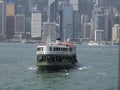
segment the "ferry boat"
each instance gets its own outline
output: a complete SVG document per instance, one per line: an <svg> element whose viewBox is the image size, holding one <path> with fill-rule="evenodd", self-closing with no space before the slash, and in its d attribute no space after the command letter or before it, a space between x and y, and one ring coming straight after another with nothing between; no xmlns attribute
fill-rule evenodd
<svg viewBox="0 0 120 90"><path fill-rule="evenodd" d="M61 42L58 40L54 43L39 44L37 47L37 65L40 70L54 70L67 69L72 67L77 63L76 50L76 46L73 44L69 42Z"/></svg>

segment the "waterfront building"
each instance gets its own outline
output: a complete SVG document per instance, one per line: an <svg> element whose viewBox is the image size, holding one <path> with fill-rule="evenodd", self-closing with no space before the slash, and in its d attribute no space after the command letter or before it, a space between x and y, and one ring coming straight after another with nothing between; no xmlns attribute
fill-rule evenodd
<svg viewBox="0 0 120 90"><path fill-rule="evenodd" d="M113 22L115 22L114 19L116 11L117 10L113 7L109 7L109 25L110 23L109 28L109 35L108 36L111 41L112 39L112 28L115 23Z"/></svg>
<svg viewBox="0 0 120 90"><path fill-rule="evenodd" d="M43 24L42 37L42 41L45 42L55 41L57 38L57 33L56 29L57 31L57 27L56 23L50 22L44 22Z"/></svg>
<svg viewBox="0 0 120 90"><path fill-rule="evenodd" d="M89 40L93 39L92 38L91 23L84 23L84 28L83 35L84 39Z"/></svg>
<svg viewBox="0 0 120 90"><path fill-rule="evenodd" d="M110 32L110 20L109 9L100 7L101 8L96 8L93 12L92 18L93 22L92 20L93 24L94 38L95 40L95 30L103 30L104 32L104 41L108 41L111 39L109 38Z"/></svg>
<svg viewBox="0 0 120 90"><path fill-rule="evenodd" d="M73 9L73 11L78 11L78 6L79 0L70 0L70 5L72 5Z"/></svg>
<svg viewBox="0 0 120 90"><path fill-rule="evenodd" d="M80 22L80 13L78 11L74 11L73 14L73 39L78 39L79 40L82 34L81 30L80 27L81 29Z"/></svg>
<svg viewBox="0 0 120 90"><path fill-rule="evenodd" d="M22 39L25 33L25 15L23 14L16 14L15 17L15 33L14 38L17 39Z"/></svg>
<svg viewBox="0 0 120 90"><path fill-rule="evenodd" d="M109 37L110 32L109 34L110 27L110 21L109 23L110 19L109 14L109 9L107 8L105 9L104 10L104 40L106 41L110 41L111 39Z"/></svg>
<svg viewBox="0 0 120 90"><path fill-rule="evenodd" d="M88 15L86 15L82 14L81 17L81 36L82 38L86 38L84 34L85 32L84 33L85 27L85 23L89 23L89 20Z"/></svg>
<svg viewBox="0 0 120 90"><path fill-rule="evenodd" d="M14 26L15 28L14 24L15 26L15 21L13 20L15 20L14 16L7 16L6 31L6 38L9 39L13 39L14 35Z"/></svg>
<svg viewBox="0 0 120 90"><path fill-rule="evenodd" d="M32 12L31 17L31 37L33 38L37 38L41 37L42 23L42 17L41 13L37 12Z"/></svg>
<svg viewBox="0 0 120 90"><path fill-rule="evenodd" d="M62 27L63 33L63 38L65 42L67 39L72 39L73 37L73 7L72 6L68 4L64 4L63 9L63 15L62 22L63 20L62 24L63 23Z"/></svg>
<svg viewBox="0 0 120 90"><path fill-rule="evenodd" d="M95 34L94 41L104 41L104 30L95 30Z"/></svg>
<svg viewBox="0 0 120 90"><path fill-rule="evenodd" d="M115 24L112 28L112 41L117 42L119 41L119 38L120 26L119 24Z"/></svg>
<svg viewBox="0 0 120 90"><path fill-rule="evenodd" d="M6 11L5 2L1 0L0 1L0 39L2 39L6 38Z"/></svg>
<svg viewBox="0 0 120 90"><path fill-rule="evenodd" d="M95 12L95 13L94 17L95 15L94 20L94 30L104 30L105 29L104 25L105 27L105 21L104 23L105 20L103 10L101 8L97 8Z"/></svg>
<svg viewBox="0 0 120 90"><path fill-rule="evenodd" d="M80 19L80 12L78 12L78 0L70 0L70 5L72 5L73 9L73 40L77 41L75 40L80 41L80 38L82 34L81 29L81 27L80 22L81 24Z"/></svg>
<svg viewBox="0 0 120 90"><path fill-rule="evenodd" d="M15 10L15 6L12 2L11 0L10 2L6 4L6 14L7 16L6 21L7 19L6 28L6 38L9 39L13 39L14 31L14 27L15 21L14 23Z"/></svg>

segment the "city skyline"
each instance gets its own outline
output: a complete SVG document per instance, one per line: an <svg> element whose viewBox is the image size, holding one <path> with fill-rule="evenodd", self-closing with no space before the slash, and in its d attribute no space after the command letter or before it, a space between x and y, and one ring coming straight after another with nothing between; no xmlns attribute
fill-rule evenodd
<svg viewBox="0 0 120 90"><path fill-rule="evenodd" d="M18 0L17 1L13 0L9 0L3 1L1 0L1 2L4 2L5 7L4 5L5 10L1 11L7 14L2 16L4 16L4 28L6 28L6 31L5 29L0 33L1 35L4 30L4 39L15 39L16 30L15 27L16 23L15 20L17 19L14 19L17 14L21 14L24 15L24 20L25 24L22 26L25 28L24 33L22 36L23 39L27 37L28 38L32 38L32 32L34 32L36 31L42 34L43 30L43 23L47 21L48 15L48 5L50 9L50 21L51 23L54 22L57 24L59 24L59 29L56 31L55 31L58 37L61 36L59 37L63 40L67 40L68 38L74 41L75 40L76 42L77 38L79 41L82 37L83 39L84 40L103 41L111 41L112 39L112 28L115 24L119 24L120 22L120 13L118 7L119 6L113 6L112 3L106 1L100 0L84 0L86 1L80 0L70 0L66 1L62 0L47 0L43 1L41 0L35 1L31 0L27 0L24 3L20 1ZM39 27L40 29L34 31L32 28L32 19L33 7L37 6L37 12L38 12L42 15L37 18L41 17L41 26ZM11 26L12 25L11 29L8 28L10 22L12 22ZM103 2L108 4L109 7L104 6ZM97 34L101 29L103 34ZM42 35L38 35L33 37L38 37L42 38ZM44 3L44 7L43 5L41 9L40 7L40 4ZM24 10L25 6L25 3L28 4ZM97 40L96 38L101 38L101 40L99 39ZM39 26L36 25L34 28ZM89 10L89 12L87 12L85 11ZM82 5L87 4L84 6ZM89 9L88 7L89 5Z"/></svg>

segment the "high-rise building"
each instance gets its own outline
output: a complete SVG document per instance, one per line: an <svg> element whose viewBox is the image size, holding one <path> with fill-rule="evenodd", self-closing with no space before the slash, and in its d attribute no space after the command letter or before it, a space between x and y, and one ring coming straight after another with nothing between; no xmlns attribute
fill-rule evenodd
<svg viewBox="0 0 120 90"><path fill-rule="evenodd" d="M62 38L63 40L72 39L73 37L73 7L71 5L67 4L63 4L63 6L62 10L63 8L62 13L63 11L62 16L62 31L63 33L62 36L63 34Z"/></svg>
<svg viewBox="0 0 120 90"><path fill-rule="evenodd" d="M70 5L74 6L73 7L73 10L76 11L78 11L78 6L79 0L70 0Z"/></svg>
<svg viewBox="0 0 120 90"><path fill-rule="evenodd" d="M73 38L73 7L70 5L65 5L63 11L63 29L64 35L63 33L64 37L64 41L65 40Z"/></svg>
<svg viewBox="0 0 120 90"><path fill-rule="evenodd" d="M7 16L6 31L6 38L9 39L13 39L14 33L14 27L15 23L14 20L14 16Z"/></svg>
<svg viewBox="0 0 120 90"><path fill-rule="evenodd" d="M118 14L116 14L114 18L114 24L120 24L120 15Z"/></svg>
<svg viewBox="0 0 120 90"><path fill-rule="evenodd" d="M56 28L57 28L56 23L44 22L43 25L42 37L42 41L45 42L55 41L57 37L57 33Z"/></svg>
<svg viewBox="0 0 120 90"><path fill-rule="evenodd" d="M89 40L93 39L92 38L92 35L91 32L92 34L91 29L91 23L84 23L84 29L83 33L84 39Z"/></svg>
<svg viewBox="0 0 120 90"><path fill-rule="evenodd" d="M8 3L6 6L6 15L9 16L14 16L15 14L15 5L11 3Z"/></svg>
<svg viewBox="0 0 120 90"><path fill-rule="evenodd" d="M53 22L58 22L59 10L58 4L58 0L49 0L49 4L50 12L50 21Z"/></svg>
<svg viewBox="0 0 120 90"><path fill-rule="evenodd" d="M104 30L95 30L95 35L94 40L97 41L104 41Z"/></svg>
<svg viewBox="0 0 120 90"><path fill-rule="evenodd" d="M115 8L113 7L109 7L109 28L110 26L109 31L109 35L108 36L111 41L112 39L112 27L114 24L114 20L115 12Z"/></svg>
<svg viewBox="0 0 120 90"><path fill-rule="evenodd" d="M83 38L87 38L83 36L85 36L84 31L85 33L84 29L85 31L85 24L90 22L89 21L88 15L83 15L82 13L81 18L81 37Z"/></svg>
<svg viewBox="0 0 120 90"><path fill-rule="evenodd" d="M22 38L25 33L25 15L23 14L16 14L15 17L15 37L13 38L18 39L22 39Z"/></svg>
<svg viewBox="0 0 120 90"><path fill-rule="evenodd" d="M7 19L6 28L6 38L9 39L13 39L14 31L14 23L15 25L14 21L15 11L15 6L12 2L12 1L6 4L6 14L7 16L6 21Z"/></svg>
<svg viewBox="0 0 120 90"><path fill-rule="evenodd" d="M78 11L74 11L73 14L73 38L76 39L80 39L80 38L82 34L82 32L80 28L81 28L80 23L80 13Z"/></svg>
<svg viewBox="0 0 120 90"><path fill-rule="evenodd" d="M110 28L109 30L110 26L110 22L108 21L110 21L109 17L110 19L109 14L109 10L106 8L105 8L99 7L101 8L96 8L93 12L92 18L93 20L93 24L94 36L95 39L95 31L98 30L96 31L103 30L104 32L104 40L106 41L110 40L109 36L110 32L109 34L110 30L109 32Z"/></svg>
<svg viewBox="0 0 120 90"><path fill-rule="evenodd" d="M32 8L32 1L30 0L23 0L25 1L19 0L14 0L16 6L15 13L18 14L22 14L20 13L27 15L31 12Z"/></svg>
<svg viewBox="0 0 120 90"><path fill-rule="evenodd" d="M6 38L6 13L5 2L1 0L0 1L0 39Z"/></svg>
<svg viewBox="0 0 120 90"><path fill-rule="evenodd" d="M78 8L78 10L81 14L82 16L82 14L91 16L92 14L92 12L90 11L92 11L94 7L94 3L92 1L94 0L78 0L78 5L79 3Z"/></svg>
<svg viewBox="0 0 120 90"><path fill-rule="evenodd" d="M109 17L110 19L109 14L109 9L105 8L107 9L104 9L104 20L105 18L104 23L105 24L104 27L105 25L104 30L104 40L106 41L110 41L111 39L109 37L110 32L109 34L110 26L110 22L108 21L110 21Z"/></svg>
<svg viewBox="0 0 120 90"><path fill-rule="evenodd" d="M31 12L32 10L32 0L28 0L28 12Z"/></svg>
<svg viewBox="0 0 120 90"><path fill-rule="evenodd" d="M120 26L119 24L115 24L112 28L112 41L117 42L119 41L119 38Z"/></svg>
<svg viewBox="0 0 120 90"><path fill-rule="evenodd" d="M81 29L81 27L80 22L81 24L80 19L80 12L78 12L78 1L80 0L70 0L69 2L70 4L73 8L73 36L74 40L77 39L75 40L79 40L82 34Z"/></svg>
<svg viewBox="0 0 120 90"><path fill-rule="evenodd" d="M36 38L41 37L42 23L41 13L37 12L32 12L31 19L31 36L32 38Z"/></svg>
<svg viewBox="0 0 120 90"><path fill-rule="evenodd" d="M95 12L94 19L94 30L104 30L105 26L104 28L105 23L104 20L105 20L103 10L99 8L97 8Z"/></svg>

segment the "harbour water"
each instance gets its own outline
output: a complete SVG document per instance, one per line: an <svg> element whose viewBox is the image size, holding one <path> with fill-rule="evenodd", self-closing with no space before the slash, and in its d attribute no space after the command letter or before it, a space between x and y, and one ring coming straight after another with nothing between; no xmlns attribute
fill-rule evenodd
<svg viewBox="0 0 120 90"><path fill-rule="evenodd" d="M118 67L118 46L93 46L81 45L77 45L77 56L78 62L77 66L73 69L68 70L64 70L57 72L40 72L38 71L36 65L36 44L32 44L12 43L0 43L0 90L117 90L117 85L118 79L117 81L118 75L117 77Z"/></svg>

